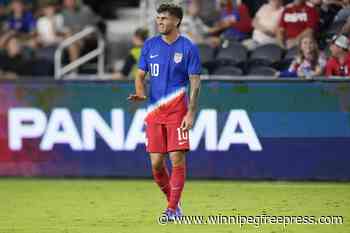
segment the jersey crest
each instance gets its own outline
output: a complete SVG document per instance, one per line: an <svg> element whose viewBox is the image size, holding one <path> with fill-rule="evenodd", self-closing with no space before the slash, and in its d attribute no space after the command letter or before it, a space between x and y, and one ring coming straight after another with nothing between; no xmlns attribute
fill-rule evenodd
<svg viewBox="0 0 350 233"><path fill-rule="evenodd" d="M182 61L183 55L182 53L175 53L174 56L174 62L176 63L180 63Z"/></svg>

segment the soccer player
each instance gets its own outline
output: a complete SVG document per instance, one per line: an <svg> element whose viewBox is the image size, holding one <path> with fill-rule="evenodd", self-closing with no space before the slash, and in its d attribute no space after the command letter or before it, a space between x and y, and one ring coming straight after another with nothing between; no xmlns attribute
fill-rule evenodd
<svg viewBox="0 0 350 233"><path fill-rule="evenodd" d="M186 174L186 162L185 155L189 148L189 130L193 125L199 93L200 83L201 64L197 47L188 39L180 35L179 28L183 15L182 7L172 4L161 4L157 11L158 14L156 20L159 31L161 35L153 37L146 41L142 50L135 82L136 93L129 96L128 99L132 101L143 101L148 99L149 103L147 115L145 119L147 143L146 141L147 152L149 152L152 166L152 173L155 181L166 196L168 203L165 213L170 220L177 216L181 216L182 212L179 206L179 203L184 186ZM170 177L165 163L166 155L169 154L172 166L172 172ZM147 73L149 73L149 96L146 96L145 89L145 78ZM187 87L190 82L189 99L187 92Z"/></svg>

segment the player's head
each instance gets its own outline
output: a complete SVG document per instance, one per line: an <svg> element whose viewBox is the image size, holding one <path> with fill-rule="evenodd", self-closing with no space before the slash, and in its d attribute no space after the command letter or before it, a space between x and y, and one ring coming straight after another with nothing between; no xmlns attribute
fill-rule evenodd
<svg viewBox="0 0 350 233"><path fill-rule="evenodd" d="M180 25L183 17L183 11L181 7L174 4L161 4L157 10L158 15L157 16L157 20L158 29L161 34L166 35L177 29Z"/></svg>

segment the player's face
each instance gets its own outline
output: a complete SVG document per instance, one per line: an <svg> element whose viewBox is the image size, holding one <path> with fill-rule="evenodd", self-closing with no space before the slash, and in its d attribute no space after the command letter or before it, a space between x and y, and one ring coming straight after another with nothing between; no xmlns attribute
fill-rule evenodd
<svg viewBox="0 0 350 233"><path fill-rule="evenodd" d="M163 13L158 14L156 20L158 26L158 30L160 34L165 35L167 35L177 28L177 24L179 23L179 20L175 17L171 15L167 12L163 12Z"/></svg>

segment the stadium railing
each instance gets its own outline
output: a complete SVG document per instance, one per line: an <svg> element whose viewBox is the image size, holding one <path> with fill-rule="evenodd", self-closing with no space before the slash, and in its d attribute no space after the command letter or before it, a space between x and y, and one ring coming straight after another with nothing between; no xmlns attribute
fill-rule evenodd
<svg viewBox="0 0 350 233"><path fill-rule="evenodd" d="M105 46L105 42L97 28L93 27L88 27L64 40L58 47L55 53L55 66L54 70L55 74L55 79L57 80L62 78L66 74L76 69L82 65L93 59L97 57L98 61L97 67L98 71L97 77L101 79L104 74L104 68ZM97 38L98 44L97 48L93 50L76 60L62 67L62 59L64 50L73 44L91 35L92 34L96 34Z"/></svg>

